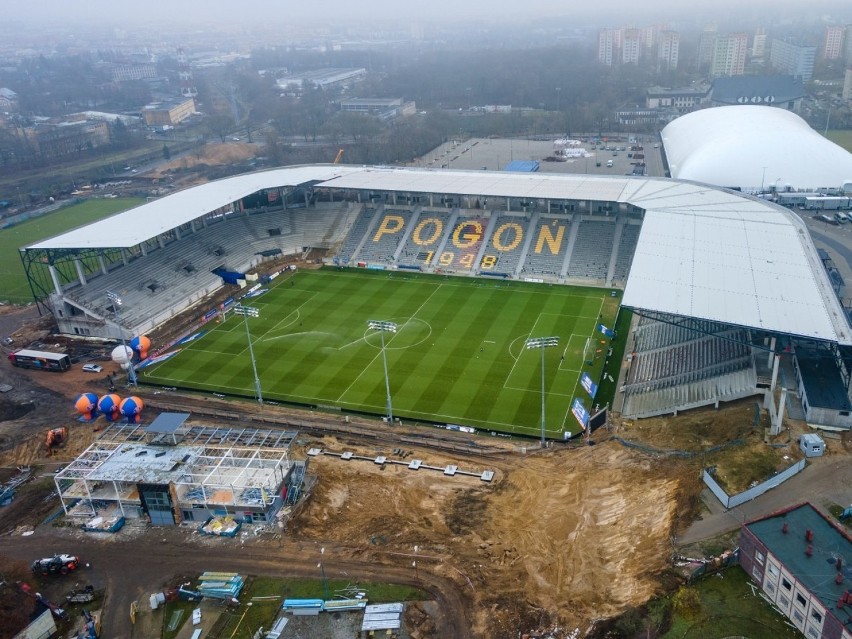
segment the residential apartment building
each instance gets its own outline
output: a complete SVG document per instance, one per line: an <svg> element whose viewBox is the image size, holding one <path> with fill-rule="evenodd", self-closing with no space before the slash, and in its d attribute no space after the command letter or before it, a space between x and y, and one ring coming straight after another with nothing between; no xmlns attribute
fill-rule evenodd
<svg viewBox="0 0 852 639"><path fill-rule="evenodd" d="M852 66L846 69L843 87L842 92L842 98L848 102L852 102Z"/></svg>
<svg viewBox="0 0 852 639"><path fill-rule="evenodd" d="M717 35L717 25L713 23L706 24L699 38L698 55L698 64L700 69L709 69L713 60L715 43Z"/></svg>
<svg viewBox="0 0 852 639"><path fill-rule="evenodd" d="M798 45L788 41L777 39L773 39L771 43L770 56L770 65L777 71L799 78L804 82L808 82L812 78L816 55L817 47Z"/></svg>
<svg viewBox="0 0 852 639"><path fill-rule="evenodd" d="M611 29L600 29L598 36L598 62L606 66L612 66L613 62L615 48L615 30Z"/></svg>
<svg viewBox="0 0 852 639"><path fill-rule="evenodd" d="M715 40L710 73L711 77L718 77L740 75L744 74L748 42L748 35L744 33L734 33L723 36L718 36Z"/></svg>
<svg viewBox="0 0 852 639"><path fill-rule="evenodd" d="M660 32L657 39L657 62L659 71L672 71L677 69L678 65L680 37L678 31L667 31Z"/></svg>
<svg viewBox="0 0 852 639"><path fill-rule="evenodd" d="M831 25L826 27L823 46L823 59L829 60L833 60L841 58L843 51L843 44L846 28L838 25Z"/></svg>
<svg viewBox="0 0 852 639"><path fill-rule="evenodd" d="M623 64L638 64L640 59L642 46L642 33L640 29L631 28L623 30L622 41L622 53L621 60Z"/></svg>
<svg viewBox="0 0 852 639"><path fill-rule="evenodd" d="M766 51L767 36L762 27L758 27L753 38L752 43L751 56L754 58L761 58L765 57Z"/></svg>

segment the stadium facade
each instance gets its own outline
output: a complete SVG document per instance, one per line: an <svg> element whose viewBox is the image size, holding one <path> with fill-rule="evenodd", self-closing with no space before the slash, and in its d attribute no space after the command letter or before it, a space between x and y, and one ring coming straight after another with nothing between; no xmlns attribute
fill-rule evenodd
<svg viewBox="0 0 852 639"><path fill-rule="evenodd" d="M765 200L705 184L670 179L318 165L289 167L239 176L188 189L20 250L35 299L54 315L62 333L125 339L150 331L223 288L228 275L244 276L267 260L320 248L328 264L376 269L396 269L624 288L623 305L638 315L630 335L619 410L639 418L763 393L779 424L786 391L801 398L806 418L834 428L849 428L852 330L803 222L790 211ZM123 297L120 320L108 291Z"/></svg>

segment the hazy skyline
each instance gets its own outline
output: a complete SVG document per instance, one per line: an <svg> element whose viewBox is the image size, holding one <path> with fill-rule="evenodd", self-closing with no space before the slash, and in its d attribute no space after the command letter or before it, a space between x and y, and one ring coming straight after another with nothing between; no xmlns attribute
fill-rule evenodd
<svg viewBox="0 0 852 639"><path fill-rule="evenodd" d="M300 3L284 0L249 0L243 3L221 0L151 0L146 3L134 3L117 0L86 0L82 3L63 0L38 0L35 5L2 0L3 21L120 24L127 29L129 20L147 23L164 21L203 24L214 20L242 24L263 21L268 23L292 21L325 23L339 25L347 20L359 22L405 20L454 21L461 19L488 22L515 20L533 21L539 18L562 18L567 24L573 20L610 22L614 19L633 21L642 24L715 15L721 20L735 19L737 13L752 19L765 12L767 19L774 19L790 11L809 14L815 19L821 16L842 17L852 14L848 3L831 0L804 5L792 1L764 0L718 0L710 6L664 0L647 0L639 4L633 0L612 0L598 5L578 0L555 1L551 0L432 0L427 3L414 3L401 0L326 0L316 3Z"/></svg>

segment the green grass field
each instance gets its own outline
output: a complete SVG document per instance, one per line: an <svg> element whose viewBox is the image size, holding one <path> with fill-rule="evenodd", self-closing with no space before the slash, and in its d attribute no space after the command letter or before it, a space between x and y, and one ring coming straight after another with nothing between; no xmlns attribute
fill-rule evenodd
<svg viewBox="0 0 852 639"><path fill-rule="evenodd" d="M833 142L844 148L848 151L852 152L852 130L829 130L826 137Z"/></svg>
<svg viewBox="0 0 852 639"><path fill-rule="evenodd" d="M277 278L271 291L246 302L260 311L260 317L248 319L264 399L385 414L386 394L380 334L368 329L367 320L384 320L398 323L398 333L384 333L394 415L406 419L435 421L534 436L541 432L541 350L524 349L527 337L559 336L559 347L544 349L547 436L561 439L563 431L578 432L579 426L569 409L576 393L590 409L591 401L578 382L582 368L598 379L609 343L595 330L599 321L612 328L620 297L611 297L610 290L410 274L326 269ZM254 384L244 319L229 313L224 323L209 323L210 332L185 346L177 356L141 370L142 382L254 397ZM588 341L592 365L583 367L583 353Z"/></svg>
<svg viewBox="0 0 852 639"><path fill-rule="evenodd" d="M18 249L25 246L106 217L120 211L126 210L145 201L138 198L118 198L116 199L91 199L78 204L66 207L41 217L32 219L14 226L0 230L0 300L16 303L32 302L32 294L28 285Z"/></svg>

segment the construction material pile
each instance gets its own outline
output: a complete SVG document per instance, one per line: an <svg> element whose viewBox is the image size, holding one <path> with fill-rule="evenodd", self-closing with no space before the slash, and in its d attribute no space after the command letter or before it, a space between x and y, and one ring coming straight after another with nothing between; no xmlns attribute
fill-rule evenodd
<svg viewBox="0 0 852 639"><path fill-rule="evenodd" d="M199 578L200 584L198 588L198 592L205 597L227 600L237 598L239 595L244 585L244 580L238 573L218 572L204 572Z"/></svg>

